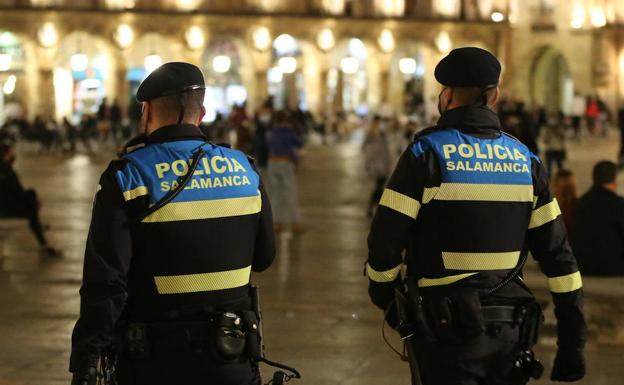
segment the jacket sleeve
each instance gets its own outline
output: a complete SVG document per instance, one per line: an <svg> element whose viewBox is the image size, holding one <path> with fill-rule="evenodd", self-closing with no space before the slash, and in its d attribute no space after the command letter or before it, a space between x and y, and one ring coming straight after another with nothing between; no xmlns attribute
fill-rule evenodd
<svg viewBox="0 0 624 385"><path fill-rule="evenodd" d="M369 253L366 265L366 273L369 279L369 295L373 303L381 309L386 309L392 300L394 283L399 279L403 263L402 253L406 246L410 232L415 223L420 208L423 203L428 203L423 198L430 170L428 165L434 157L433 153L423 148L424 144L417 141L408 148L401 156L380 200L378 209L373 219L368 239L368 245Z"/></svg>
<svg viewBox="0 0 624 385"><path fill-rule="evenodd" d="M101 350L109 346L112 340L114 328L124 307L127 296L126 281L132 255L132 248L129 217L125 208L122 192L114 176L115 168L111 165L102 175L95 199L84 259L83 280L80 292L81 300L80 315L72 333L72 350L70 360L70 371L75 372L84 370L97 362Z"/></svg>
<svg viewBox="0 0 624 385"><path fill-rule="evenodd" d="M538 262L541 270L547 277L555 308L555 315L557 319L558 343L561 348L583 348L585 344L587 331L583 313L583 295L581 275L578 270L577 264L568 242L567 235L560 209L548 186L548 176L541 162L537 159L533 159L532 164L534 191L534 202L527 237L528 246L533 256Z"/></svg>
<svg viewBox="0 0 624 385"><path fill-rule="evenodd" d="M275 237L273 225L272 212L269 197L261 180L259 189L261 194L262 202L261 210L260 214L258 231L256 237L254 252L254 257L252 265L252 270L256 272L260 272L267 269L272 263L275 257L276 252L275 245Z"/></svg>

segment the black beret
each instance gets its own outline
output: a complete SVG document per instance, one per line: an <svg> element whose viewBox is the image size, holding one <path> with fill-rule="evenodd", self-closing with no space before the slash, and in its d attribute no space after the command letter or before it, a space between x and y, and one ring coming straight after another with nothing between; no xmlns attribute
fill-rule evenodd
<svg viewBox="0 0 624 385"><path fill-rule="evenodd" d="M183 62L169 62L162 65L149 74L145 80L139 86L136 97L139 102L149 101L159 97L177 94L196 89L201 89L205 88L205 83L203 75L200 69L196 66L192 64Z"/></svg>
<svg viewBox="0 0 624 385"><path fill-rule="evenodd" d="M479 87L484 88L498 85L501 69L501 65L497 58L487 50L475 47L464 47L453 50L439 62L435 69L435 77L438 82L445 86L454 87Z"/></svg>

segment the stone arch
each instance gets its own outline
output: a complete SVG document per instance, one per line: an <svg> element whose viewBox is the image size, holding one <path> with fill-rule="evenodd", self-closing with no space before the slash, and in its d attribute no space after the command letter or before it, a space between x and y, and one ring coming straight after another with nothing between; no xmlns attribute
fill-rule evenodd
<svg viewBox="0 0 624 385"><path fill-rule="evenodd" d="M101 37L81 31L75 31L64 37L60 43L53 60L54 65L53 80L55 93L56 107L55 115L58 120L70 116L76 119L84 113L95 113L99 104L105 97L111 99L116 97L116 79L115 75L117 66L112 45ZM72 57L76 54L86 55L87 68L79 71L72 67ZM95 79L87 84L88 79Z"/></svg>
<svg viewBox="0 0 624 385"><path fill-rule="evenodd" d="M255 100L256 90L254 84L254 79L255 71L251 54L248 48L240 38L230 35L217 35L211 37L207 43L206 48L202 54L200 67L206 76L207 84L217 86L216 83L220 76L225 76L220 81L223 86L230 84L239 84L244 88L246 96L246 101ZM236 74L224 75L219 75L212 71L212 59L219 54L226 54L231 57L232 64L237 71ZM207 119L212 118L208 115ZM217 110L213 107L213 111ZM238 99L237 102L242 102Z"/></svg>
<svg viewBox="0 0 624 385"><path fill-rule="evenodd" d="M0 49L0 53L11 54L11 67L6 71L0 72L0 93L3 93L3 87L5 83L11 75L15 76L15 89L10 96L6 96L2 95L3 104L13 102L19 105L23 117L33 118L38 109L37 106L41 99L38 90L39 81L38 64L39 61L36 54L35 43L30 36L14 31L0 29L0 38L4 33L7 40L5 43L7 49ZM0 125L4 118L0 116ZM18 57L13 56L17 53ZM15 50L19 52L12 52Z"/></svg>
<svg viewBox="0 0 624 385"><path fill-rule="evenodd" d="M535 105L544 106L548 112L554 113L561 110L568 113L574 92L574 86L568 60L560 50L550 45L546 45L537 48L534 52L533 60L530 67L529 90L530 102Z"/></svg>

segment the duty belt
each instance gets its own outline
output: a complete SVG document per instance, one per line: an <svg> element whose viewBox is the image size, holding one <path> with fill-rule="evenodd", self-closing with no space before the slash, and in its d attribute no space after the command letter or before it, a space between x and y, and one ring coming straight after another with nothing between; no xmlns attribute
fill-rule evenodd
<svg viewBox="0 0 624 385"><path fill-rule="evenodd" d="M483 319L485 323L493 323L498 322L509 323L513 323L517 321L516 306L482 306L481 311L482 309Z"/></svg>

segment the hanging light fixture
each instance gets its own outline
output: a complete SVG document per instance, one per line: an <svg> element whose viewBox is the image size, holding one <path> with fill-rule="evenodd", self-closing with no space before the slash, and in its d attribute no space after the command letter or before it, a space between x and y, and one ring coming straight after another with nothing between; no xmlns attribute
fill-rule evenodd
<svg viewBox="0 0 624 385"><path fill-rule="evenodd" d="M401 58L399 61L399 66L400 72L406 75L411 75L415 73L417 68L417 64L416 60L412 58L407 57L405 58Z"/></svg>
<svg viewBox="0 0 624 385"><path fill-rule="evenodd" d="M394 49L396 44L395 41L392 31L388 29L383 29L385 30L382 30L377 40L378 43L383 52L388 53L392 52Z"/></svg>
<svg viewBox="0 0 624 385"><path fill-rule="evenodd" d="M193 50L197 50L203 47L205 43L205 35L201 27L197 26L190 26L185 32L184 36L187 44L189 48Z"/></svg>
<svg viewBox="0 0 624 385"><path fill-rule="evenodd" d="M40 45L46 48L49 48L57 44L58 40L58 33L54 24L50 22L46 22L37 30L37 35Z"/></svg>
<svg viewBox="0 0 624 385"><path fill-rule="evenodd" d="M7 71L10 69L12 61L12 57L10 54L4 53L0 55L0 71Z"/></svg>
<svg viewBox="0 0 624 385"><path fill-rule="evenodd" d="M607 25L607 20L605 12L603 8L601 7L595 6L591 11L590 16L592 24L594 27L599 28L603 27Z"/></svg>
<svg viewBox="0 0 624 385"><path fill-rule="evenodd" d="M229 71L231 67L231 58L225 55L218 55L213 58L212 63L213 70L218 73L225 73Z"/></svg>
<svg viewBox="0 0 624 385"><path fill-rule="evenodd" d="M133 30L131 26L127 24L120 24L117 28L114 34L114 38L120 48L124 49L128 47L133 43L135 35Z"/></svg>
<svg viewBox="0 0 624 385"><path fill-rule="evenodd" d="M283 74L280 68L278 67L272 67L268 70L267 77L269 82L272 83L279 83L281 82L283 78Z"/></svg>
<svg viewBox="0 0 624 385"><path fill-rule="evenodd" d="M335 38L332 30L328 28L324 28L318 32L316 40L318 47L324 51L328 51L332 49L335 45Z"/></svg>
<svg viewBox="0 0 624 385"><path fill-rule="evenodd" d="M10 75L6 81L3 87L3 93L7 95L8 95L12 94L15 90L16 86L16 76L14 75Z"/></svg>
<svg viewBox="0 0 624 385"><path fill-rule="evenodd" d="M156 69L162 65L163 61L161 56L154 53L147 55L144 59L144 64L145 70L149 73L153 72Z"/></svg>
<svg viewBox="0 0 624 385"><path fill-rule="evenodd" d="M290 74L295 72L297 68L297 60L295 57L287 56L283 57L278 60L278 66L283 73Z"/></svg>
<svg viewBox="0 0 624 385"><path fill-rule="evenodd" d="M495 11L491 13L491 20L494 22L498 23L504 21L505 17L503 13L499 11Z"/></svg>
<svg viewBox="0 0 624 385"><path fill-rule="evenodd" d="M438 48L439 52L444 54L449 53L452 47L452 42L449 34L445 31L442 31L436 36L435 41L436 47Z"/></svg>
<svg viewBox="0 0 624 385"><path fill-rule="evenodd" d="M255 48L259 51L264 51L268 49L271 45L271 35L269 30L265 27L258 27L253 31L252 37L254 44Z"/></svg>
<svg viewBox="0 0 624 385"><path fill-rule="evenodd" d="M354 74L358 72L359 68L359 62L356 58L352 57L346 57L341 60L340 65L342 71L347 74Z"/></svg>

